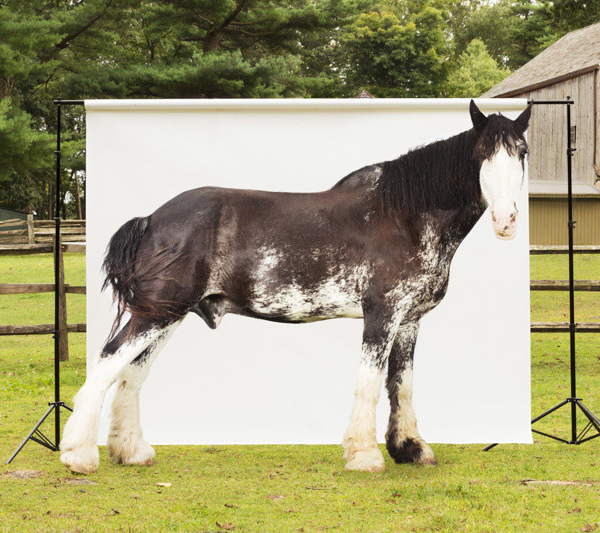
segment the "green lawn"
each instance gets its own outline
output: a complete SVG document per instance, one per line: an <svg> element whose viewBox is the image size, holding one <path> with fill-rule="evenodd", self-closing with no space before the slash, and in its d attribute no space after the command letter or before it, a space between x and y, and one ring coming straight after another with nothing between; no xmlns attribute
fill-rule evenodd
<svg viewBox="0 0 600 533"><path fill-rule="evenodd" d="M63 468L57 455L32 442L0 474L0 531L225 531L432 531L600 531L600 438L577 447L565 445L540 437L534 445L502 445L485 454L480 445L434 445L439 467L396 466L386 455L387 471L379 474L346 473L340 446L157 446L157 464L149 468L113 466L102 449L99 473L86 477L72 475ZM53 398L52 343L51 336L1 337L0 348L0 459L5 461ZM538 414L568 396L568 334L537 334L532 337L533 413ZM579 393L595 414L600 413L600 336L582 334L578 336ZM53 295L0 296L0 323L51 323L53 319ZM0 257L0 283L53 282L51 256ZM85 376L85 334L69 334L71 360L62 365L62 397L70 401ZM566 293L532 293L532 319L536 321L564 321L568 314ZM531 263L532 279L566 279L566 256L532 256ZM599 297L589 293L577 295L577 321L600 321ZM578 279L600 279L600 256L578 256L575 269ZM77 285L85 283L84 256L66 254L66 282ZM564 409L538 427L569 437L568 411ZM85 322L85 296L67 295L70 323ZM14 478L22 470L30 470L31 479ZM552 484L551 481L569 481L573 484ZM522 483L530 478L544 483ZM156 483L171 483L163 488Z"/></svg>

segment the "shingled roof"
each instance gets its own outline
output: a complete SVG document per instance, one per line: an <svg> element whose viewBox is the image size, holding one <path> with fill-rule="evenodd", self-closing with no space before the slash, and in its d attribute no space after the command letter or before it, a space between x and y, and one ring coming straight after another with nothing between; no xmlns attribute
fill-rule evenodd
<svg viewBox="0 0 600 533"><path fill-rule="evenodd" d="M595 70L600 64L600 22L582 29L571 32L543 51L534 58L494 87L481 96L488 97L513 96L583 74Z"/></svg>

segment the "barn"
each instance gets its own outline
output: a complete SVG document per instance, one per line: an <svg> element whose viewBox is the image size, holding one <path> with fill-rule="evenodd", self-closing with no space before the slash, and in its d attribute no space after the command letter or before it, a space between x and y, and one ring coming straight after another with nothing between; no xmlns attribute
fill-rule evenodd
<svg viewBox="0 0 600 533"><path fill-rule="evenodd" d="M575 150L573 158L574 219L578 222L574 234L575 244L600 244L600 155L598 136L600 125L598 106L600 51L600 22L566 35L487 92L482 97L512 97L533 100L562 100L569 96L574 100L571 111L571 127L572 145ZM565 105L536 105L533 110L528 136L530 147L529 172L530 207L530 239L532 244L567 244L567 163L566 148L567 138Z"/></svg>

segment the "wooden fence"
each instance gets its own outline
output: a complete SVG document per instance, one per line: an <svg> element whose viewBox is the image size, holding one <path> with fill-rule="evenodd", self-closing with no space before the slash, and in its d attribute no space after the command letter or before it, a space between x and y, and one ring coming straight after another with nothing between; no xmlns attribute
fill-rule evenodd
<svg viewBox="0 0 600 533"><path fill-rule="evenodd" d="M86 286L72 286L64 283L64 273L63 252L85 253L85 243L70 243L61 245L59 260L59 295L62 313L59 322L60 339L59 356L61 361L68 360L68 333L75 332L86 332L86 324L68 324L66 312L66 294L86 294ZM43 324L41 325L10 325L0 326L0 336L9 335L54 334L54 324ZM54 244L32 243L33 244L0 245L0 255L29 254L54 252ZM54 292L55 284L0 284L0 295L11 294L27 294L47 292ZM557 291L568 291L569 287L568 280L530 280L530 290ZM549 333L569 331L569 323L532 322L531 327L531 332L545 332ZM531 255L542 254L568 253L567 246L530 246ZM600 292L600 280L577 280L574 285L575 291L589 291ZM576 332L587 332L600 333L600 323L577 323ZM600 253L600 246L576 246L576 253ZM85 222L83 226L85 232Z"/></svg>
<svg viewBox="0 0 600 533"><path fill-rule="evenodd" d="M54 238L54 228L55 224L54 220L34 220L33 215L27 215L27 220L17 219L13 219L0 222L0 245L26 244L30 245L37 244L47 244L52 245ZM86 220L61 220L61 239L65 242L85 242L86 238Z"/></svg>
<svg viewBox="0 0 600 533"><path fill-rule="evenodd" d="M60 301L60 312L58 328L59 334L59 361L69 360L68 337L68 332L86 332L86 323L67 324L67 315L66 294L86 294L86 286L73 286L64 283L64 266L63 255L64 251L79 253L85 253L85 244L63 244L58 252L59 276L58 293ZM10 335L55 334L55 324L38 324L36 325L0 325L0 336ZM0 295L15 294L28 294L48 292L56 292L55 284L40 283L30 284L0 284ZM55 252L53 244L24 244L19 245L0 245L0 255L16 255Z"/></svg>

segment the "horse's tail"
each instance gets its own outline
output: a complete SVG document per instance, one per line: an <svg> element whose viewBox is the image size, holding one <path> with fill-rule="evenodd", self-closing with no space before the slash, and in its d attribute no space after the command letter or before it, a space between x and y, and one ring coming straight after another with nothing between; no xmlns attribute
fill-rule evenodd
<svg viewBox="0 0 600 533"><path fill-rule="evenodd" d="M135 263L136 253L148 223L148 217L137 217L123 224L112 237L107 248L102 267L105 277L102 288L103 291L110 285L113 290L114 299L117 303L117 315L109 337L112 338L120 324L125 311L130 311L135 307L136 289Z"/></svg>

